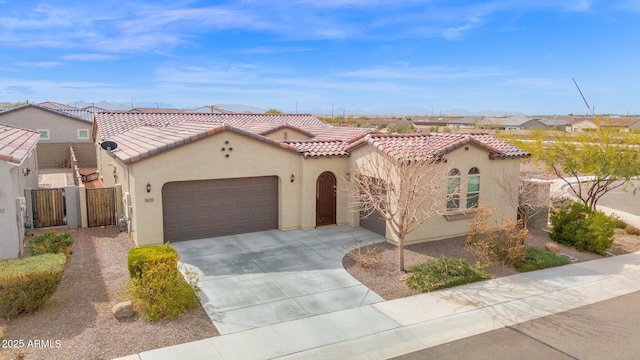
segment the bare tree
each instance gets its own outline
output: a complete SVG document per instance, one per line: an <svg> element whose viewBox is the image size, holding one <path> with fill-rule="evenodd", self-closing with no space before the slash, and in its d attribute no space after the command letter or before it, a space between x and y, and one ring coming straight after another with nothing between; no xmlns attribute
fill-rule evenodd
<svg viewBox="0 0 640 360"><path fill-rule="evenodd" d="M435 214L444 209L446 204L454 195L451 191L447 195L447 181L450 165L442 158L430 158L423 156L418 158L400 157L392 157L377 151L373 150L366 155L355 160L356 167L355 172L349 179L353 187L353 203L364 213L363 218L377 212L386 222L392 233L398 238L398 265L399 271L404 271L404 245L406 236L416 230ZM454 192L459 193L459 181Z"/></svg>
<svg viewBox="0 0 640 360"><path fill-rule="evenodd" d="M506 172L502 172L497 174L493 175L493 179L498 189L498 195L504 204L517 211L519 217L522 221L522 226L526 228L530 219L549 208L550 194L549 185L535 180L530 174L522 174L517 181L513 181L513 177Z"/></svg>

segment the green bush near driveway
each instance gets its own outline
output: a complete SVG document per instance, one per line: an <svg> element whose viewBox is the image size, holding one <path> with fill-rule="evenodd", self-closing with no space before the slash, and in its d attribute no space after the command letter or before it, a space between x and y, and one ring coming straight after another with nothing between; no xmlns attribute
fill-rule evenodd
<svg viewBox="0 0 640 360"><path fill-rule="evenodd" d="M66 255L61 254L45 254L19 259L0 261L0 317L8 318L38 310L53 294L62 279L64 269L66 262Z"/></svg>
<svg viewBox="0 0 640 360"><path fill-rule="evenodd" d="M164 263L173 268L177 268L178 255L174 248L167 244L162 245L148 246L131 249L128 254L128 269L130 278L140 278L142 275L142 270L146 265L150 265Z"/></svg>
<svg viewBox="0 0 640 360"><path fill-rule="evenodd" d="M74 244L74 240L70 234L66 232L59 234L54 230L52 231L47 231L42 234L33 236L29 242L30 251L31 255L39 255L49 253L61 253L66 255L67 259L72 255L72 245Z"/></svg>
<svg viewBox="0 0 640 360"><path fill-rule="evenodd" d="M146 321L153 322L163 319L172 319L177 317L182 313L198 305L199 300L195 293L199 290L197 286L198 279L194 273L186 271L184 276L177 268L178 255L174 248L168 245L161 245L130 249L128 256L128 266L131 279L129 285L127 295L133 302L136 309L142 311Z"/></svg>
<svg viewBox="0 0 640 360"><path fill-rule="evenodd" d="M525 259L524 261L515 265L516 270L520 272L525 272L560 266L568 264L570 261L568 258L549 251L533 247L527 247Z"/></svg>
<svg viewBox="0 0 640 360"><path fill-rule="evenodd" d="M594 211L590 208L582 203L575 202L564 206L557 212L551 215L551 220L553 227L550 237L556 242L601 255L605 255L613 243L616 223L616 220L599 211Z"/></svg>
<svg viewBox="0 0 640 360"><path fill-rule="evenodd" d="M474 268L464 259L460 259L443 256L439 258L426 261L426 262L410 267L410 275L406 278L406 283L409 288L424 292L432 291L456 286L474 282L489 279L490 275Z"/></svg>

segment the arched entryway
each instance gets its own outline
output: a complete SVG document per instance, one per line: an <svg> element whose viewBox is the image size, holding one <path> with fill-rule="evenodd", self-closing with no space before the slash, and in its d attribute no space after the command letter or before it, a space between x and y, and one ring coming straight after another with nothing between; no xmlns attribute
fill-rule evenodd
<svg viewBox="0 0 640 360"><path fill-rule="evenodd" d="M317 178L316 189L316 226L320 226L336 224L336 178L334 174L328 171L323 173Z"/></svg>

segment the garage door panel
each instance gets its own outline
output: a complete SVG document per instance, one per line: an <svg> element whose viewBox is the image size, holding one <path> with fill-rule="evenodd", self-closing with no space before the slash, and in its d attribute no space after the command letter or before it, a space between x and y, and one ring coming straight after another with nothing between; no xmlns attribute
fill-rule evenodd
<svg viewBox="0 0 640 360"><path fill-rule="evenodd" d="M168 183L163 188L163 220L165 241L178 241L235 234L240 233L277 229L278 225L278 178L274 177L240 178Z"/></svg>

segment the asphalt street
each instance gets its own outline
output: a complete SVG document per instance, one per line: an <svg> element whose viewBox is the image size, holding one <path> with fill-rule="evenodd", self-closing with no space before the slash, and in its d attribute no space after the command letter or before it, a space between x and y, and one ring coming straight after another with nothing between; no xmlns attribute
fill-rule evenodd
<svg viewBox="0 0 640 360"><path fill-rule="evenodd" d="M618 188L607 193L599 200L598 205L623 211L631 214L640 216L640 189L634 193L634 189L638 189L640 186L640 182L636 181L626 185L625 187Z"/></svg>
<svg viewBox="0 0 640 360"><path fill-rule="evenodd" d="M551 360L578 359L584 360L619 359L636 359L640 358L640 300L640 292L635 292L630 294L545 317L433 347L394 358L403 360L432 359L463 359L480 360L521 359L547 359Z"/></svg>

